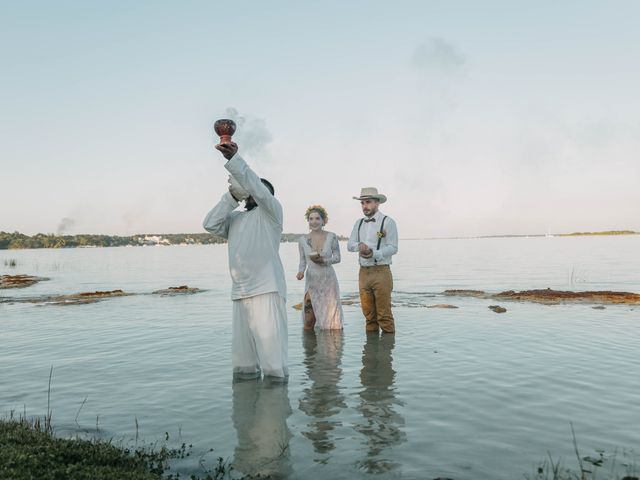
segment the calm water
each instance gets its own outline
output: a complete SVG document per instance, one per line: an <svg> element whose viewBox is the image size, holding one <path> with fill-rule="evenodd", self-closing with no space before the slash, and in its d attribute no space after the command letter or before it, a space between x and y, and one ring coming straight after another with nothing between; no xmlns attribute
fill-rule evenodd
<svg viewBox="0 0 640 480"><path fill-rule="evenodd" d="M288 280L290 380L286 387L257 382L232 383L230 371L230 289L225 246L211 246L0 251L0 273L25 273L51 277L50 281L19 291L2 290L2 297L117 289L138 293L185 284L208 289L204 293L183 297L131 296L89 305L60 307L0 303L0 416L15 410L36 416L46 413L49 368L54 365L50 405L59 435L83 432L133 443L138 419L140 442L162 441L169 431L171 444L193 443L197 458L175 466L183 472L201 472L199 452L215 449L200 460L210 466L218 456L233 461L239 472L276 472L286 478L516 479L530 473L548 453L565 458L567 466L576 467L569 422L573 423L581 450L592 455L595 449L640 448L640 307L618 306L595 311L590 305L546 306L522 303L502 303L509 311L501 315L488 310L489 300L446 298L437 294L448 287L491 290L547 288L582 290L607 289L640 292L640 237L606 237L403 241L394 265L397 334L393 337L366 337L358 305L345 306L345 332L303 335L299 312L289 307L301 300L303 282L296 282L297 245L283 243L281 252ZM343 247L343 263L336 266L344 297L357 293L356 258ZM426 309L419 305L454 303L458 310ZM5 259L17 259L17 268L4 266Z"/></svg>

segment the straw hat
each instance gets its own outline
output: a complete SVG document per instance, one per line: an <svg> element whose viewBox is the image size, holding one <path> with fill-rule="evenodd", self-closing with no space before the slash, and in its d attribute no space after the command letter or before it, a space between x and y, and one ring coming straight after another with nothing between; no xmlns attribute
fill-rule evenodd
<svg viewBox="0 0 640 480"><path fill-rule="evenodd" d="M386 195L379 194L377 188L373 187L365 187L361 189L360 197L354 197L352 198L358 200L373 199L377 200L381 203L385 203L387 199Z"/></svg>

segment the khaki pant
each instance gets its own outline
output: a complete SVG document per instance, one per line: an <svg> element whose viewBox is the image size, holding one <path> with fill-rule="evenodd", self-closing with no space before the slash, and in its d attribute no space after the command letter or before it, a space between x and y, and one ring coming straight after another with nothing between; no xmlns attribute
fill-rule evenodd
<svg viewBox="0 0 640 480"><path fill-rule="evenodd" d="M371 332L378 332L380 328L384 332L391 333L395 332L395 327L394 320L391 308L391 294L393 287L393 279L389 265L379 265L381 266L364 267L360 267L359 276L359 287L361 306L364 315L366 319L366 331Z"/></svg>

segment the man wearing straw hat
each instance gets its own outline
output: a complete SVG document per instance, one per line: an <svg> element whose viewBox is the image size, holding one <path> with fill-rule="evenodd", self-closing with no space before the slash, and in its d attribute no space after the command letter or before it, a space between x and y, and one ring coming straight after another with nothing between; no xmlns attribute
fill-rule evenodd
<svg viewBox="0 0 640 480"><path fill-rule="evenodd" d="M391 294L393 287L393 280L390 268L392 257L398 250L398 236L395 221L391 218L379 211L379 205L386 202L386 196L378 193L377 187L366 187L361 189L361 196L352 198L360 201L364 217L356 221L348 243L348 251L359 252L359 287L361 307L366 320L366 332L374 332L395 333L395 325L391 307Z"/></svg>

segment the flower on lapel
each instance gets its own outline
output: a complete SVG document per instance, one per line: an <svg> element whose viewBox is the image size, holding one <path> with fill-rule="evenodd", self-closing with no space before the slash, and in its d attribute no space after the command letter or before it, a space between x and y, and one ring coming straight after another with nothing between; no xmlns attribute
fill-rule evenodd
<svg viewBox="0 0 640 480"><path fill-rule="evenodd" d="M378 231L377 233L377 237L381 239L382 238L386 237L386 230L382 230L384 231Z"/></svg>

